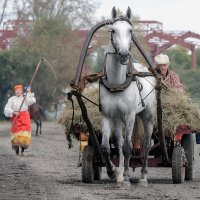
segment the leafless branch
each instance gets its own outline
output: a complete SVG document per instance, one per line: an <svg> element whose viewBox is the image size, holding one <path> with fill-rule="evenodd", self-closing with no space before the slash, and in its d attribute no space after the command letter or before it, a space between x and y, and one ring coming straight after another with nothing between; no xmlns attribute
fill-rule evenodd
<svg viewBox="0 0 200 200"><path fill-rule="evenodd" d="M7 5L8 0L4 0L1 14L0 21L0 25L1 25L4 18L5 12Z"/></svg>

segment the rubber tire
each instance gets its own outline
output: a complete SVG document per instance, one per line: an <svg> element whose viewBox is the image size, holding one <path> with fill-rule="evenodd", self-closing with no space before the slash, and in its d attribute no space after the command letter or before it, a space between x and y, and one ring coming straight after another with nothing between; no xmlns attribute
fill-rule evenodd
<svg viewBox="0 0 200 200"><path fill-rule="evenodd" d="M184 148L180 146L175 146L173 150L172 157L172 177L173 183L183 183L185 179L185 167L182 165L184 165L184 161L185 157Z"/></svg>
<svg viewBox="0 0 200 200"><path fill-rule="evenodd" d="M93 161L93 157L94 151L93 147L88 145L88 146L85 147L82 153L82 181L85 183L93 183L94 181L94 174Z"/></svg>
<svg viewBox="0 0 200 200"><path fill-rule="evenodd" d="M96 180L100 181L101 180L102 172L102 167L99 167L95 166L94 169L94 180Z"/></svg>
<svg viewBox="0 0 200 200"><path fill-rule="evenodd" d="M186 158L188 163L185 170L185 180L193 180L194 178L194 135L192 134L186 134L188 135L183 135L181 143L184 149Z"/></svg>

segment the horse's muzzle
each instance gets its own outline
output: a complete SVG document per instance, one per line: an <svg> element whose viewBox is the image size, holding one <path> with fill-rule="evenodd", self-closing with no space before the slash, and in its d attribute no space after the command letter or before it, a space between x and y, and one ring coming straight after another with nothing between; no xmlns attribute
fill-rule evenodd
<svg viewBox="0 0 200 200"><path fill-rule="evenodd" d="M127 65L129 63L130 55L131 54L124 55L120 55L119 53L120 57L120 63L123 65Z"/></svg>

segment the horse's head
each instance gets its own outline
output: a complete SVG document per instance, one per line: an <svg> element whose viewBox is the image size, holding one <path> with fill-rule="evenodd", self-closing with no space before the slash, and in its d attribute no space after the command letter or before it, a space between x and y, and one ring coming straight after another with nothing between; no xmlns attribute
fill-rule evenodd
<svg viewBox="0 0 200 200"><path fill-rule="evenodd" d="M130 21L131 15L131 9L128 7L127 11L125 16L117 16L117 12L115 8L116 7L113 7L112 12L113 23L110 28L111 36L111 41L112 45L115 50L117 54L121 56L121 62L122 64L126 62L130 54L131 45L132 39L131 40L132 29L132 25Z"/></svg>

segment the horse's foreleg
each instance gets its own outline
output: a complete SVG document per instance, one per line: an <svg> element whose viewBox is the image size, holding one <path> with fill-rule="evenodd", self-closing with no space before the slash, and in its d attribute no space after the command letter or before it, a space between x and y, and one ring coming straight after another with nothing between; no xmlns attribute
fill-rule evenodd
<svg viewBox="0 0 200 200"><path fill-rule="evenodd" d="M124 178L123 179L124 167L124 156L122 151L122 147L124 142L124 137L123 139L122 131L121 120L116 120L113 125L114 129L114 134L115 134L117 138L117 142L119 155L119 166L118 171L117 182L122 182Z"/></svg>
<svg viewBox="0 0 200 200"><path fill-rule="evenodd" d="M148 159L149 151L151 147L151 138L153 130L153 119L152 114L147 112L148 113L143 113L143 115L142 120L143 118L144 132L143 148L144 154L144 160L143 165L141 169L141 177L139 181L140 184L144 186L147 186L148 184L147 178L146 176L148 172Z"/></svg>
<svg viewBox="0 0 200 200"><path fill-rule="evenodd" d="M116 169L112 162L111 163L110 156L110 146L109 141L111 130L111 124L110 120L104 117L103 116L102 123L102 130L103 134L102 143L101 145L103 154L106 162L107 173L110 178L115 179L116 177Z"/></svg>
<svg viewBox="0 0 200 200"><path fill-rule="evenodd" d="M126 120L125 123L125 135L123 147L124 163L124 181L130 182L129 181L130 176L129 173L129 164L130 158L132 151L132 141L131 141L133 130L134 125L135 121L135 114L133 114L129 116L124 120Z"/></svg>

